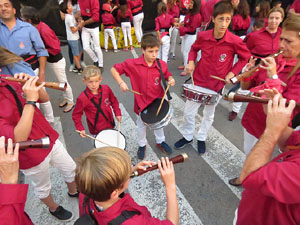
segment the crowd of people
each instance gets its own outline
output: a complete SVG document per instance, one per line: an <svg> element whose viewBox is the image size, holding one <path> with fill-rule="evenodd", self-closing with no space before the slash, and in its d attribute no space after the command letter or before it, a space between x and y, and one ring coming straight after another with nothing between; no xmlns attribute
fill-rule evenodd
<svg viewBox="0 0 300 225"><path fill-rule="evenodd" d="M143 119L153 105L166 96L171 99L167 87L175 85L175 78L168 69L168 61L175 58L175 49L179 33L183 63L177 68L182 70L181 76L192 76L193 90L211 94L215 97L200 101L188 98L184 104L183 127L183 137L174 144L174 149L180 149L193 142L196 115L200 106L204 104L203 117L196 137L198 154L205 154L207 134L214 120L215 110L223 94L224 87L240 74L246 74L232 90L245 95L250 93L269 100L267 105L249 102L241 121L244 131L244 150L246 157L240 176L229 180L229 185L243 186L244 190L233 223L238 225L257 224L300 224L300 201L298 193L300 189L300 108L300 0L295 0L288 9L283 9L279 1L260 1L252 13L247 0L184 0L164 0L158 3L158 15L155 19L155 33L143 34L142 25L144 16L142 0L120 0L113 3L109 0L100 7L98 0L62 0L59 5L61 17L65 22L71 71L81 74L86 88L78 97L75 105L72 89L67 80L66 71L66 61L61 51L60 42L53 30L42 21L37 9L27 6L21 8L21 18L16 18L16 10L11 0L0 0L0 104L4 106L0 112L0 224L33 224L24 210L28 188L27 184L18 184L18 170L31 180L35 194L49 209L49 213L61 221L67 221L73 218L72 213L56 202L51 196L50 165L59 169L68 187L67 195L71 198L79 198L80 217L75 223L80 224L179 224L180 216L176 192L175 174L172 162L166 157L156 162L144 161L147 142L146 136L147 124ZM50 67L59 82L68 83L63 96L63 101L58 105L67 113L73 110L72 118L77 131L84 139L89 133L95 137L102 130L115 128L123 119L118 100L109 86L102 84L103 58L99 37L99 23L101 17L104 34L104 51L108 52L108 37L112 40L114 52L119 52L113 28L119 22L124 35L123 51L134 50L131 34L131 23L133 23L135 35L143 54L137 58L129 58L112 66L110 73L122 92L131 91L122 76L127 76L135 93L133 110L137 116L137 156L141 161L136 166L132 166L130 157L124 150L110 146L94 149L83 154L76 164L59 139L59 134L53 129L54 119L50 98L45 88L46 65ZM138 205L126 191L132 173L150 167L157 164L166 190L167 207L165 220L153 218L146 207ZM153 129L157 148L167 155L172 153L172 147L167 143L163 128L166 124ZM11 144L46 137L50 140L49 147L43 150L29 146L25 151L19 151L19 144ZM242 103L234 103L228 119L235 120ZM84 64L84 52L93 60L93 66ZM282 153L272 159L272 155L277 143ZM23 80L22 84L9 81L8 76ZM89 132L85 131L82 121L84 112ZM254 68L258 68L251 73L245 73Z"/></svg>

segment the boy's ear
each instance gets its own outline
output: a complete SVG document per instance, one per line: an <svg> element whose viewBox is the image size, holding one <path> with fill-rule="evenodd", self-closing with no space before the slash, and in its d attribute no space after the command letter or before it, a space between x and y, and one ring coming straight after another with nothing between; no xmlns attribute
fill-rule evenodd
<svg viewBox="0 0 300 225"><path fill-rule="evenodd" d="M119 196L119 189L116 189L111 193L110 198L113 199L117 199Z"/></svg>

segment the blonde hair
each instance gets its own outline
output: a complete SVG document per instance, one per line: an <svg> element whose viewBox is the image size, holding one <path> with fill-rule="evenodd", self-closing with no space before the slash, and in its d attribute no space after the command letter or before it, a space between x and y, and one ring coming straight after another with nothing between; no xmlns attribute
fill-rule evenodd
<svg viewBox="0 0 300 225"><path fill-rule="evenodd" d="M297 32L299 39L300 37L300 14L294 13L289 13L287 16L286 20L283 23L283 29L290 31L294 31ZM290 73L288 77L288 80L300 67L300 54L296 57L298 58L297 62L295 66Z"/></svg>
<svg viewBox="0 0 300 225"><path fill-rule="evenodd" d="M284 14L284 9L281 7L276 6L274 7L268 11L267 18L269 18L270 14L276 12L277 12L281 13L282 19L284 19L285 13Z"/></svg>
<svg viewBox="0 0 300 225"><path fill-rule="evenodd" d="M3 47L0 47L0 67L15 63L23 60L23 58L15 54L7 49Z"/></svg>
<svg viewBox="0 0 300 225"><path fill-rule="evenodd" d="M82 76L84 80L88 80L91 77L99 75L100 77L101 78L102 78L100 69L96 66L92 65L88 65L90 66L87 66L83 69Z"/></svg>
<svg viewBox="0 0 300 225"><path fill-rule="evenodd" d="M124 150L114 147L101 147L103 148L94 149L86 153L77 160L77 164L75 180L79 192L80 192L94 200L102 202L109 200L112 192L117 189L122 188L126 181L129 179L131 171L131 161L129 155Z"/></svg>

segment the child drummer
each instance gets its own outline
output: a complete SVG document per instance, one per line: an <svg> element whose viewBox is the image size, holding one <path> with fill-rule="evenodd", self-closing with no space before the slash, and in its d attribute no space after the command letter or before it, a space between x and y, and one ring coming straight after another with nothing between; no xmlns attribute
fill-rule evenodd
<svg viewBox="0 0 300 225"><path fill-rule="evenodd" d="M101 72L99 68L95 66L88 66L84 68L82 75L83 77L83 81L87 87L80 95L77 99L76 105L73 112L72 116L76 129L80 131L80 136L86 138L86 133L83 125L81 119L83 112L85 113L88 127L89 131L92 135L97 135L101 131L105 129L113 129L115 126L114 117L112 112L112 108L118 122L121 122L121 111L119 107L119 103L117 99L108 85L100 85L102 79Z"/></svg>
<svg viewBox="0 0 300 225"><path fill-rule="evenodd" d="M192 46L189 54L188 63L186 67L186 72L191 74L194 70L193 76L195 85L209 89L219 93L221 92L225 84L230 83L230 79L239 73L250 57L250 53L246 46L240 38L227 30L231 20L234 10L231 4L222 0L214 6L214 9L212 21L214 22L214 29L201 32L198 33L197 39ZM192 142L195 126L195 117L201 104L200 103L187 100L185 105L184 114L183 138L175 143L175 148L179 149ZM216 104L210 105L205 105L203 112L203 117L197 136L197 149L199 154L206 151L205 139L206 140L208 131L213 123L215 109L220 99L221 95L219 94ZM197 57L197 52L202 50L202 56L195 69L195 61ZM209 76L211 75L217 76L226 80L226 83L215 79ZM236 53L238 56L238 61L233 67L233 60Z"/></svg>
<svg viewBox="0 0 300 225"><path fill-rule="evenodd" d="M158 54L160 43L156 36L152 34L147 34L142 37L141 44L143 54L141 57L134 59L128 59L123 62L114 65L111 70L113 78L115 79L119 86L121 91L125 92L129 90L127 85L119 75L124 74L130 78L132 88L143 95L139 95L135 94L134 105L134 111L137 115L137 128L138 144L139 146L137 155L139 159L144 159L147 141L146 138L146 127L142 121L140 115L140 113L156 99L163 97L164 93L161 83L160 68L156 60ZM156 142L156 146L166 154L171 154L173 149L165 142L165 138L163 128L161 128L154 131ZM175 81L169 71L165 62L161 60L159 60L162 70L163 75L170 86L175 86Z"/></svg>

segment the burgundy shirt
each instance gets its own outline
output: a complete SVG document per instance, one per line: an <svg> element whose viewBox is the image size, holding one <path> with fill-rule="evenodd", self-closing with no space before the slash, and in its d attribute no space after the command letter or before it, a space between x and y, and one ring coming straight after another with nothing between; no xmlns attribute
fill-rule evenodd
<svg viewBox="0 0 300 225"><path fill-rule="evenodd" d="M132 89L142 94L143 95L134 95L134 113L138 114L155 100L155 99L163 97L164 93L161 83L160 69L156 61L149 67L144 58L144 54L138 58L134 59L126 59L124 62L115 64L114 67L120 75L123 74L130 78ZM167 82L169 76L172 76L168 69L167 65L164 61L160 60L159 61L161 65L163 74Z"/></svg>
<svg viewBox="0 0 300 225"><path fill-rule="evenodd" d="M225 78L228 73L232 72L236 75L240 72L250 57L250 53L246 46L243 42L241 38L227 31L222 39L218 41L213 37L213 29L208 31L198 32L197 39L192 46L189 55L188 61L196 61L198 51L201 50L202 51L202 55L200 60L197 64L193 75L195 84L196 85L210 89L218 92L224 87L225 83L221 81L211 78L210 75L217 76L221 78ZM234 54L237 54L239 59L237 63L233 66Z"/></svg>
<svg viewBox="0 0 300 225"><path fill-rule="evenodd" d="M167 220L162 220L155 218L153 218L148 210L145 206L140 206L133 200L131 196L127 193L125 196L118 201L107 209L103 211L98 211L93 201L91 199L90 202L91 210L95 211L94 212L93 216L94 215L99 225L106 225L112 220L119 216L124 210L139 212L139 215L134 216L122 223L122 225L170 225L174 224L171 221ZM82 204L84 199L84 195L80 194L79 199L79 212L82 212ZM88 208L86 208L87 212Z"/></svg>
<svg viewBox="0 0 300 225"><path fill-rule="evenodd" d="M99 1L97 0L78 0L78 3L80 7L80 11L82 16L86 16L93 19L96 22L100 21L99 20Z"/></svg>
<svg viewBox="0 0 300 225"><path fill-rule="evenodd" d="M194 15L192 15L188 13L185 17L184 22L184 26L180 26L179 30L180 34L180 36L185 36L183 35L188 34L192 35L196 34L196 30L201 24L201 17L200 13L198 13Z"/></svg>
<svg viewBox="0 0 300 225"><path fill-rule="evenodd" d="M294 9L296 13L300 13L300 0L295 0L293 4L291 5L290 9Z"/></svg>
<svg viewBox="0 0 300 225"><path fill-rule="evenodd" d="M167 31L165 32L161 32L161 38L166 35L169 34L169 29L174 23L174 17L166 13L164 13L159 16L155 18L155 31L159 31L161 29L167 29Z"/></svg>
<svg viewBox="0 0 300 225"><path fill-rule="evenodd" d="M283 87L283 91L282 93L283 97L289 100L293 99L298 103L300 103L300 69L298 69L294 75L290 79L286 80L290 72L296 64L296 60L292 60L287 62L280 55L277 60L277 72L278 76L281 80L287 84L287 86ZM264 112L263 113L263 108L262 104L256 103L249 103L243 116L242 121L243 126L247 131L249 133L257 138L261 136L266 126L266 116ZM263 82L268 78L266 70L261 69L253 75L251 86L252 87L259 85ZM293 118L300 110L295 109L292 116Z"/></svg>
<svg viewBox="0 0 300 225"><path fill-rule="evenodd" d="M134 16L142 12L143 5L143 1L141 0L127 0L127 3L129 10L130 8L133 15Z"/></svg>
<svg viewBox="0 0 300 225"><path fill-rule="evenodd" d="M133 17L130 9L128 8L126 12L125 11L125 16L123 17L121 16L121 12L122 11L118 10L117 17L118 21L123 22L122 19L126 19L130 21L125 21L128 22L133 21Z"/></svg>
<svg viewBox="0 0 300 225"><path fill-rule="evenodd" d="M102 21L104 28L105 29L112 29L116 22L115 19L111 13L106 12L102 14L101 19L102 17Z"/></svg>
<svg viewBox="0 0 300 225"><path fill-rule="evenodd" d="M28 215L24 212L25 204L27 196L28 188L28 184L1 184L0 182L0 191L1 195L0 202L0 221L1 225L33 225L32 221L31 220Z"/></svg>
<svg viewBox="0 0 300 225"><path fill-rule="evenodd" d="M232 21L233 29L234 31L243 30L248 30L248 28L250 27L251 19L249 15L246 19L243 19L243 17L241 15L237 14L234 17L233 15Z"/></svg>
<svg viewBox="0 0 300 225"><path fill-rule="evenodd" d="M214 5L220 1L221 0L209 0L205 2L205 0L201 0L201 5L200 12L202 17L202 21L205 23L209 22L213 14L214 6Z"/></svg>
<svg viewBox="0 0 300 225"><path fill-rule="evenodd" d="M238 209L237 225L264 225L268 224L285 225L293 225L300 224L300 197L299 193L300 187L300 150L292 150L287 152L280 154L269 163L247 176L242 184L245 189L242 194L242 197Z"/></svg>
<svg viewBox="0 0 300 225"><path fill-rule="evenodd" d="M86 117L87 124L89 129L89 132L94 135L98 134L99 132L105 129L111 129L115 127L111 123L115 120L113 115L112 110L113 109L115 116L121 116L121 111L119 107L119 103L117 99L108 85L101 85L102 89L102 93L100 87L98 90L98 94L94 95L87 87L86 90L87 96L83 91L77 99L77 100L72 116L73 121L77 130L85 130L81 120L83 113L85 113ZM106 120L100 112L96 128L94 128L94 124L97 111L97 109L90 99L93 99L98 104L100 98L102 94L101 108L108 120Z"/></svg>
<svg viewBox="0 0 300 225"><path fill-rule="evenodd" d="M252 32L248 34L247 35L244 40L248 48L252 54L259 56L265 57L271 54L278 52L280 40L281 30L279 26L277 33L273 35L268 32L265 27L257 31Z"/></svg>
<svg viewBox="0 0 300 225"><path fill-rule="evenodd" d="M167 13L172 16L174 17L172 18L179 18L180 14L180 9L178 3L176 2L174 6L171 8L168 4L167 6L168 10Z"/></svg>
<svg viewBox="0 0 300 225"><path fill-rule="evenodd" d="M27 148L26 151L20 151L19 155L20 169L28 169L38 165L43 161L50 152L58 137L58 133L52 128L38 108L36 108L34 113L33 122L30 134L27 140L33 140L42 138L48 136L50 139L50 146L48 149L32 148ZM14 129L19 121L20 120L20 116L14 96L11 93L5 86L7 84L14 88L23 107L26 101L24 94L22 90L22 86L16 82L9 82L1 79L0 86L0 105L5 106L1 108L0 113L0 136L4 136L7 138L12 138L14 141Z"/></svg>

